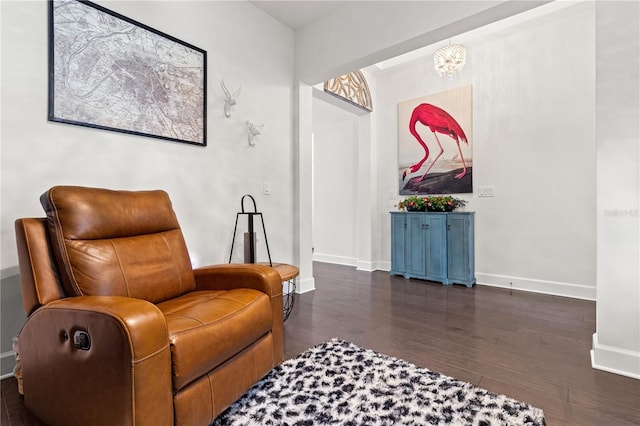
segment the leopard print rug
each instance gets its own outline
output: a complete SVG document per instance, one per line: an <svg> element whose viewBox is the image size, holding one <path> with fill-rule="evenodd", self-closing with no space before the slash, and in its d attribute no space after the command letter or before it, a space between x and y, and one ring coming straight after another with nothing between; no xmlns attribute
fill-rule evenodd
<svg viewBox="0 0 640 426"><path fill-rule="evenodd" d="M282 363L277 367L213 422L212 426L235 425L285 426L340 425L350 426L364 425L545 425L544 415L542 410L502 395L496 394L472 385L414 365L408 362L361 348L352 343L334 338Z"/></svg>

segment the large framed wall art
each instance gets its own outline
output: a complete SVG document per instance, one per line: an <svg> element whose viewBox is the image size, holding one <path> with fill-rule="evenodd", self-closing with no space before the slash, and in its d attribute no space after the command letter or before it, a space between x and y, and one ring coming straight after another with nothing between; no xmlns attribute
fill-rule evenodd
<svg viewBox="0 0 640 426"><path fill-rule="evenodd" d="M399 195L414 195L473 193L472 178L472 86L469 85L439 93L405 101L398 104L398 163Z"/></svg>
<svg viewBox="0 0 640 426"><path fill-rule="evenodd" d="M88 1L53 0L49 4L49 97L48 120L198 145L206 146L206 51Z"/></svg>

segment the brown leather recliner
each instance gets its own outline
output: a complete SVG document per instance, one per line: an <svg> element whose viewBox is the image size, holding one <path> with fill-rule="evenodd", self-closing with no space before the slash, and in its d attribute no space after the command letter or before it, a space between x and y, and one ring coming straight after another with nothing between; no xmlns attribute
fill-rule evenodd
<svg viewBox="0 0 640 426"><path fill-rule="evenodd" d="M185 242L169 197L164 191L117 191L83 187L57 186L40 197L48 218L26 218L15 221L23 301L28 318L19 336L19 353L22 364L24 399L27 408L49 425L207 425L283 359L282 287L278 271L263 265L219 265L192 269Z"/></svg>

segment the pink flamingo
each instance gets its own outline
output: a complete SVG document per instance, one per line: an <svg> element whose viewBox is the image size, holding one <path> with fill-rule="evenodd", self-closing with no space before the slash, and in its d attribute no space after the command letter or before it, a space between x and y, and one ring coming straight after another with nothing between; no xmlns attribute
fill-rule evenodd
<svg viewBox="0 0 640 426"><path fill-rule="evenodd" d="M466 175L466 166L460 146L460 140L468 144L467 138L462 128L456 120L448 113L440 108L430 104L423 103L417 106L412 113L409 125L409 131L418 141L425 151L424 157L417 163L407 169L403 173L403 181L408 174L417 172L429 157L429 150L426 144L416 130L416 123L420 123L428 127L433 133L440 149L438 154L422 176L417 180L421 182L444 151L439 139L438 141L437 133L448 135L456 141L459 154L463 164L463 171L455 176L457 180Z"/></svg>

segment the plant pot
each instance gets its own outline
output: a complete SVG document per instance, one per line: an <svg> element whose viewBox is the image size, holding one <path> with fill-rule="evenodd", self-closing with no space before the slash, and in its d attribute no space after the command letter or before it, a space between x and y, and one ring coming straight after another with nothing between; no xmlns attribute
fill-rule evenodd
<svg viewBox="0 0 640 426"><path fill-rule="evenodd" d="M406 209L407 211L412 212L423 212L425 211L425 207L419 207L407 206Z"/></svg>

